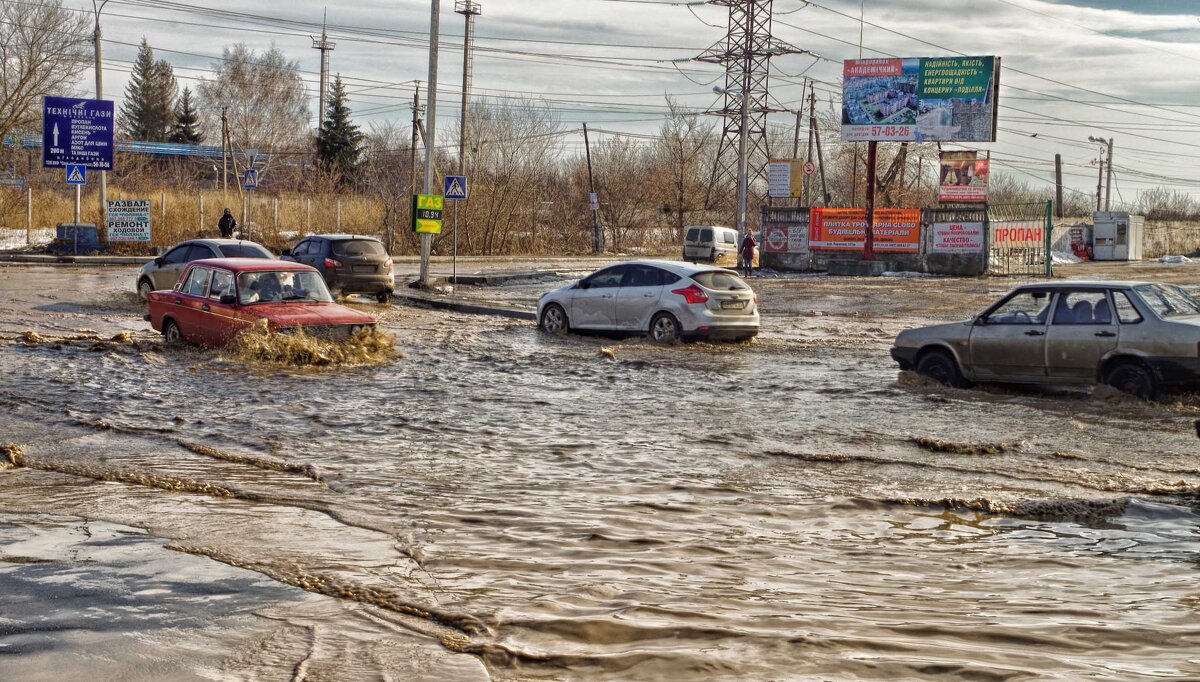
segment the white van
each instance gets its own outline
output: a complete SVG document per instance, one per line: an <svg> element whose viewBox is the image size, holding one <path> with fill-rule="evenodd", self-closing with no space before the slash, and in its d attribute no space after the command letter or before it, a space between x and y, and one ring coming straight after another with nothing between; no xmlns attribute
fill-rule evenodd
<svg viewBox="0 0 1200 682"><path fill-rule="evenodd" d="M683 250L683 260L691 262L708 261L715 263L723 263L736 264L738 257L739 237L738 233L734 228L705 225L701 226L690 226L686 228Z"/></svg>

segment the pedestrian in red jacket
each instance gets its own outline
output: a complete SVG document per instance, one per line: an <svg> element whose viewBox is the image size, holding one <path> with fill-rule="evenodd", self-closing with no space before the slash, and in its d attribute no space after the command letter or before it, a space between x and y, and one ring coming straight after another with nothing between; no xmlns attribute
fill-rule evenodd
<svg viewBox="0 0 1200 682"><path fill-rule="evenodd" d="M747 230L740 246L740 253L743 270L745 277L751 277L753 270L753 262L756 245L756 242L751 233Z"/></svg>

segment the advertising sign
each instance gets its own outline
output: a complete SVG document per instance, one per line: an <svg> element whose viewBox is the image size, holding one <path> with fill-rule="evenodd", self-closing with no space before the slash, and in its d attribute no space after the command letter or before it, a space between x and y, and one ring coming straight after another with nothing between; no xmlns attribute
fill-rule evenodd
<svg viewBox="0 0 1200 682"><path fill-rule="evenodd" d="M991 56L978 57L894 58L846 60L844 64L843 87L842 141L995 141L1000 58Z"/></svg>
<svg viewBox="0 0 1200 682"><path fill-rule="evenodd" d="M933 235L931 253L955 253L960 254L981 252L984 248L984 224L979 222L973 223L936 223L932 225Z"/></svg>
<svg viewBox="0 0 1200 682"><path fill-rule="evenodd" d="M811 210L809 247L814 250L860 250L864 249L867 217L865 209L849 208L815 208ZM920 209L876 209L873 233L873 244L876 251L896 253L920 253Z"/></svg>
<svg viewBox="0 0 1200 682"><path fill-rule="evenodd" d="M442 214L444 206L444 200L442 195L424 194L413 195L413 231L419 234L440 234L442 230Z"/></svg>
<svg viewBox="0 0 1200 682"><path fill-rule="evenodd" d="M151 242L151 200L108 200L107 205L107 241L112 242Z"/></svg>
<svg viewBox="0 0 1200 682"><path fill-rule="evenodd" d="M772 226L764 226L762 231L763 249L764 253L786 253L788 245L788 236L789 228L783 226L776 225Z"/></svg>
<svg viewBox="0 0 1200 682"><path fill-rule="evenodd" d="M1045 231L1044 222L1039 220L1031 220L1029 221L1006 221L1002 223L993 224L991 247L1000 249L1017 247L1022 248L1039 248L1045 245Z"/></svg>
<svg viewBox="0 0 1200 682"><path fill-rule="evenodd" d="M988 197L989 159L978 159L976 151L945 151L940 154L939 168L940 186L939 201L948 203L967 202L986 202Z"/></svg>
<svg viewBox="0 0 1200 682"><path fill-rule="evenodd" d="M112 101L57 97L43 97L43 166L47 168L65 167L69 164L79 164L95 170L113 170L114 105Z"/></svg>
<svg viewBox="0 0 1200 682"><path fill-rule="evenodd" d="M801 161L792 159L773 159L768 161L768 195L772 198L795 198L801 196L803 184L803 165Z"/></svg>

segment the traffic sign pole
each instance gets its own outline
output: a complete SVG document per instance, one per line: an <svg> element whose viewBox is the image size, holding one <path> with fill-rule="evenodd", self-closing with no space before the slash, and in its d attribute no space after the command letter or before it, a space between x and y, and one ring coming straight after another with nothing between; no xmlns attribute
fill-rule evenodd
<svg viewBox="0 0 1200 682"><path fill-rule="evenodd" d="M457 213L458 201L454 203L453 217L452 260L452 276L451 281L455 286L457 283L456 269L457 251L457 232L458 228Z"/></svg>
<svg viewBox="0 0 1200 682"><path fill-rule="evenodd" d="M444 176L443 200L454 201L454 206L452 222L453 229L452 246L452 282L457 283L456 261L457 257L457 233L458 227L457 214L458 202L468 198L468 184L466 175L458 176Z"/></svg>

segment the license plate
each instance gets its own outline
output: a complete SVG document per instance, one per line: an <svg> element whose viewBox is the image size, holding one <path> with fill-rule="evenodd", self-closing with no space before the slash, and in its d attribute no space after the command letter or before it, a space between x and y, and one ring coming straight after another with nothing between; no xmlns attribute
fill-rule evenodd
<svg viewBox="0 0 1200 682"><path fill-rule="evenodd" d="M366 266L354 266L353 272L358 273L362 273L366 274L368 273L372 273L376 271L376 267L368 265Z"/></svg>
<svg viewBox="0 0 1200 682"><path fill-rule="evenodd" d="M747 304L743 301L721 301L721 309L744 309Z"/></svg>

